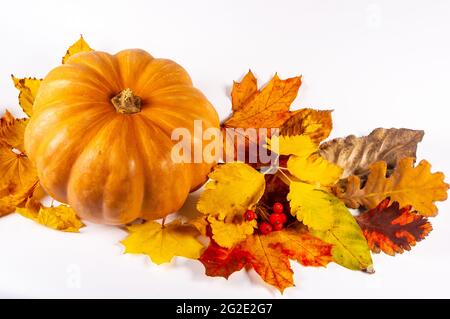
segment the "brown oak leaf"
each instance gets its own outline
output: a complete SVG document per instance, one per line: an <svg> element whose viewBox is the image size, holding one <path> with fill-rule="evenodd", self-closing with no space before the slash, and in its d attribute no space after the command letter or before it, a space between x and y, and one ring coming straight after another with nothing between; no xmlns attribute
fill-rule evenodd
<svg viewBox="0 0 450 319"><path fill-rule="evenodd" d="M327 160L343 168L343 173L342 178L346 178L351 175L359 176L361 179L365 179L369 172L369 166L374 163L380 161L386 161L389 170L392 170L400 159L407 157L416 159L416 152L418 143L422 141L424 135L424 131L407 129L397 129L393 128L389 129L381 128L377 128L367 136L359 137L352 135L342 138L333 139L320 145L320 154Z"/></svg>
<svg viewBox="0 0 450 319"><path fill-rule="evenodd" d="M370 248L373 252L378 253L382 251L387 254L393 256L397 253L401 254L405 250L409 251L415 244L425 238L433 228L426 218L411 210L410 205L400 209L398 202L390 203L390 198L384 200L375 208L359 215L356 219L362 230L368 242Z"/></svg>

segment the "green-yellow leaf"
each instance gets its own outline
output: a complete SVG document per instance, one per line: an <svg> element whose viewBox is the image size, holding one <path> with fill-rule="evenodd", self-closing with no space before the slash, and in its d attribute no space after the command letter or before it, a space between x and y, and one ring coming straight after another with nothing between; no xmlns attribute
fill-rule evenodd
<svg viewBox="0 0 450 319"><path fill-rule="evenodd" d="M197 205L197 209L204 214L214 216L221 220L228 218L232 221L235 216L241 216L247 209L252 208L257 203L264 193L265 187L265 182L264 175L260 173L248 165L241 163L229 163L215 167L217 168L208 176L212 179L205 185L205 190L201 195Z"/></svg>
<svg viewBox="0 0 450 319"><path fill-rule="evenodd" d="M130 233L128 237L121 242L125 247L125 253L140 254L145 254L149 256L154 263L159 264L167 263L171 261L173 257L178 256L194 259L198 259L204 247L197 239L199 233L197 229L191 225L183 224L178 220L172 222L163 226L155 221L148 221L142 224L133 225L127 228Z"/></svg>
<svg viewBox="0 0 450 319"><path fill-rule="evenodd" d="M350 212L340 200L332 195L324 191L316 189L313 185L299 182L291 182L288 197L291 207L291 213L304 223L310 230L311 234L319 238L328 243L333 245L332 254L335 262L347 268L354 270L360 270L373 271L372 261L370 251L366 240L359 226Z"/></svg>
<svg viewBox="0 0 450 319"><path fill-rule="evenodd" d="M81 35L79 39L74 44L70 46L65 55L62 59L62 64L65 64L70 57L78 53L82 52L86 52L93 51L93 50L84 39L82 35Z"/></svg>

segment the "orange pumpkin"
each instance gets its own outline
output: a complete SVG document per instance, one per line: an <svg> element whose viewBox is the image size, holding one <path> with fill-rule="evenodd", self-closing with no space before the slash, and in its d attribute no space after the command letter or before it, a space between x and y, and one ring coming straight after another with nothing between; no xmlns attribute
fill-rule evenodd
<svg viewBox="0 0 450 319"><path fill-rule="evenodd" d="M33 114L25 134L25 150L36 166L41 184L52 197L73 207L80 217L94 222L117 225L130 222L140 217L147 219L158 219L181 208L189 193L203 184L213 164L209 163L175 163L171 157L171 150L175 142L170 139L174 128L187 128L193 134L194 120L202 120L203 129L220 126L216 111L201 92L194 87L188 74L181 66L170 60L154 58L143 50L133 49L123 51L115 55L93 51L74 55L66 63L52 70L42 82L33 107ZM191 150L202 141L192 139Z"/></svg>

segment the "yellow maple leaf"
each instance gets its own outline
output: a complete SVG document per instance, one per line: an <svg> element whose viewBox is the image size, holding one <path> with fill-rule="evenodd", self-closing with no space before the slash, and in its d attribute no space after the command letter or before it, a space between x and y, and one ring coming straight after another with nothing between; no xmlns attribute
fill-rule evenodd
<svg viewBox="0 0 450 319"><path fill-rule="evenodd" d="M318 155L313 155L306 158L298 156L290 156L287 165L288 171L294 176L300 180L310 183L317 184L324 186L335 184L339 179L343 171L340 167L329 162Z"/></svg>
<svg viewBox="0 0 450 319"><path fill-rule="evenodd" d="M296 97L301 83L301 77L297 77L281 80L276 74L272 79L258 94L254 94L253 98L247 99L245 104L239 106L237 110L233 114L224 124L225 127L258 128L262 127L269 128L278 128L292 115L289 111L290 106ZM252 79L248 82L252 83Z"/></svg>
<svg viewBox="0 0 450 319"><path fill-rule="evenodd" d="M233 82L233 86L231 94L232 100L232 111L236 111L242 108L255 94L259 92L257 86L257 81L253 73L249 70L247 74L244 77L241 82Z"/></svg>
<svg viewBox="0 0 450 319"><path fill-rule="evenodd" d="M78 53L82 52L86 52L93 51L93 50L84 39L82 35L81 35L79 39L75 43L70 46L65 55L62 59L62 64L65 64L70 57Z"/></svg>
<svg viewBox="0 0 450 319"><path fill-rule="evenodd" d="M7 110L4 115L0 119L0 142L2 141L13 148L15 148L23 152L24 150L24 133L26 126L28 123L28 119L17 119L13 117Z"/></svg>
<svg viewBox="0 0 450 319"><path fill-rule="evenodd" d="M345 190L337 189L337 196L343 200L349 207L356 208L363 206L370 209L374 208L383 200L388 197L397 202L403 207L411 205L419 213L425 216L436 216L438 211L434 202L446 200L449 185L444 182L445 177L443 173L431 173L431 166L427 161L423 160L414 168L414 158L404 158L398 162L397 166L390 176L386 178L387 170L386 162L378 162L371 165L370 172L367 181L363 187L361 187L361 182L358 176L349 176Z"/></svg>
<svg viewBox="0 0 450 319"><path fill-rule="evenodd" d="M236 216L241 217L247 209L252 208L257 203L264 193L265 187L265 180L263 175L248 165L243 163L239 163L235 162L217 166L209 176L211 180L205 186L205 190L200 196L199 202L197 204L197 209L204 214L216 217L220 220L227 218L231 220Z"/></svg>
<svg viewBox="0 0 450 319"><path fill-rule="evenodd" d="M154 221L148 221L144 223L130 226L126 228L131 234L121 242L125 247L125 253L140 254L147 254L155 264L169 263L173 257L178 256L194 259L198 259L204 247L197 239L199 233L197 229L191 225L183 224L178 219L164 226Z"/></svg>
<svg viewBox="0 0 450 319"><path fill-rule="evenodd" d="M297 135L295 136L274 136L267 140L267 148L280 155L295 155L301 157L307 157L314 153L318 151L318 146L314 143L312 141L309 136L303 135Z"/></svg>
<svg viewBox="0 0 450 319"><path fill-rule="evenodd" d="M232 222L234 221L222 221L212 216L208 216L208 222L210 223L211 229L213 236L215 242L222 247L226 248L230 248L242 241L246 239L249 235L253 234L254 230L257 226L256 219L250 222L244 221Z"/></svg>
<svg viewBox="0 0 450 319"><path fill-rule="evenodd" d="M317 189L312 185L300 182L291 182L288 197L289 202L290 200L291 213L295 216L307 226L312 234L326 242L333 245L332 254L335 262L347 268L357 270L361 269L369 271L373 269L370 251L366 240L359 226L353 217L350 212L340 200L327 192Z"/></svg>
<svg viewBox="0 0 450 319"><path fill-rule="evenodd" d="M11 75L13 81L15 86L19 91L19 103L21 107L26 114L31 117L33 112L33 107L34 101L39 90L42 79L30 78L17 78L13 75Z"/></svg>
<svg viewBox="0 0 450 319"><path fill-rule="evenodd" d="M79 219L74 210L68 206L64 205L60 205L55 207L45 207L36 202L31 204L29 204L24 207L18 207L17 210L18 213L27 218L31 219L40 224L47 227L57 230L67 232L79 232L79 229L85 226L83 222Z"/></svg>
<svg viewBox="0 0 450 319"><path fill-rule="evenodd" d="M301 110L295 111L289 119L284 122L280 129L280 135L286 136L305 135L310 137L312 141L318 145L319 143L328 137L332 129L332 125L331 110L302 109Z"/></svg>

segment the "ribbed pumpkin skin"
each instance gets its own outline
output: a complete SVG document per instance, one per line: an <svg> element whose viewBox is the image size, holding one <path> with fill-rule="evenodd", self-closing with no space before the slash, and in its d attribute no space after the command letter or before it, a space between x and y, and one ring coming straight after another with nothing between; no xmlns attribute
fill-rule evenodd
<svg viewBox="0 0 450 319"><path fill-rule="evenodd" d="M171 158L171 150L174 143L171 139L172 130L176 128L188 128L193 135L194 120L202 120L203 128L219 127L219 120L216 111L200 91L193 87L191 79L185 70L173 61L154 58L143 50L132 49L123 51L115 55L94 51L74 55L63 65L52 70L43 81L33 107L33 114L25 134L25 148L28 156L35 163L42 186L52 197L73 207L80 217L93 222L116 225L128 223L140 217L147 219L158 219L181 208L190 191L200 186L206 179L212 164L202 163L174 163ZM141 112L131 114L118 114L110 99L128 87L143 100ZM198 141L193 141L192 148Z"/></svg>

